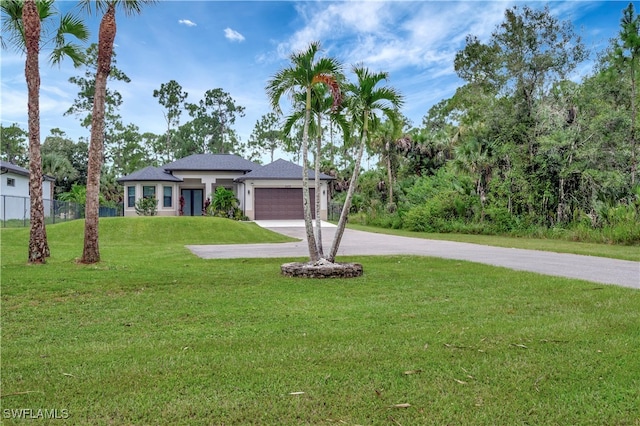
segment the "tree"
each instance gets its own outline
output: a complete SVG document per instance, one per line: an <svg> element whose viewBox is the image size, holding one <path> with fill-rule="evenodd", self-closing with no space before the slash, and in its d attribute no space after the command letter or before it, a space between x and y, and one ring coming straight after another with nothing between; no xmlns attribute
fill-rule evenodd
<svg viewBox="0 0 640 426"><path fill-rule="evenodd" d="M311 102L310 119L308 127L308 134L309 138L315 138L316 142L314 154L315 194L315 212L316 216L315 237L319 258L324 258L322 239L322 233L320 211L321 200L320 181L320 167L322 155L323 127L323 118L326 114L335 119L342 127L346 126L342 115L332 113L337 112L333 107L334 102L333 96L324 83L320 82L313 86L311 94ZM286 119L283 130L284 135L290 135L296 124L302 123L303 127L306 116L307 97L305 92L298 92L293 95L293 111ZM337 75L333 77L342 80L342 75Z"/></svg>
<svg viewBox="0 0 640 426"><path fill-rule="evenodd" d="M150 165L157 167L166 163L163 156L160 154L164 148L164 139L161 135L157 135L153 133L149 132L144 132L140 137L142 145L149 156L148 161L149 159Z"/></svg>
<svg viewBox="0 0 640 426"><path fill-rule="evenodd" d="M91 130L87 184L87 197L85 227L83 253L81 263L95 263L100 261L98 227L99 215L100 176L103 158L105 116L105 107L107 82L111 69L111 63L116 32L116 7L120 6L127 15L140 13L143 5L154 3L154 0L95 0L97 1L83 0L81 3L90 14L95 10L103 13L99 29L99 35L96 76L91 123Z"/></svg>
<svg viewBox="0 0 640 426"><path fill-rule="evenodd" d="M340 90L335 76L341 73L341 66L335 59L329 58L315 59L316 55L320 49L320 43L312 42L306 50L290 55L291 65L279 71L268 81L266 90L272 106L275 111L280 112L280 100L283 94L293 95L301 91L305 93L305 113L302 143L302 173L303 207L307 240L311 262L317 262L320 258L315 240L311 213L307 163L308 159L309 129L312 101L312 88L318 83L326 84L331 90L333 97L333 105L336 109L341 101Z"/></svg>
<svg viewBox="0 0 640 426"><path fill-rule="evenodd" d="M611 205L634 196L629 184L629 161L630 157L629 130L630 88L628 84L620 84L628 78L627 73L620 70L615 61L614 48L611 48L601 57L594 74L584 79L573 100L576 113L572 123L556 137L556 146L560 143L566 147L568 145L571 162L567 170L565 195L573 206L573 217L590 213L594 224L598 204L604 202ZM577 135L573 138L567 130L575 131Z"/></svg>
<svg viewBox="0 0 640 426"><path fill-rule="evenodd" d="M279 126L278 116L275 113L271 112L262 116L256 123L248 142L249 149L253 149L259 152L267 151L270 155L270 161L274 162L274 153L277 148L284 145L284 136L282 131Z"/></svg>
<svg viewBox="0 0 640 426"><path fill-rule="evenodd" d="M72 182L77 178L78 172L73 167L70 161L64 156L58 153L42 153L42 160L43 174L54 177L56 179L55 192L58 193L65 192L65 187L67 182ZM59 181L61 184L57 185Z"/></svg>
<svg viewBox="0 0 640 426"><path fill-rule="evenodd" d="M45 226L42 183L42 166L40 152L39 94L40 80L39 65L38 61L41 25L35 0L25 2L23 9L24 36L26 47L26 61L25 72L28 90L28 117L30 166L29 171L30 217L29 263L44 263L50 252L48 245Z"/></svg>
<svg viewBox="0 0 640 426"><path fill-rule="evenodd" d="M71 77L67 80L78 87L78 93L71 106L64 114L65 116L74 115L80 119L80 123L83 127L87 128L91 127L93 104L95 93L95 79L97 67L98 53L98 45L94 42L86 50L84 54L85 59L84 64L84 75ZM118 122L121 118L117 111L123 103L122 96L119 92L107 88L105 99L105 115L108 122ZM111 61L111 65L108 80L128 83L132 80L122 71L116 67L117 59L116 61L117 54L113 52Z"/></svg>
<svg viewBox="0 0 640 426"><path fill-rule="evenodd" d="M83 76L70 77L68 81L78 86L78 92L71 107L63 114L79 117L82 127L91 128L93 106L95 94L95 89L98 54L98 45L94 43L86 49L85 58L85 68ZM122 96L118 91L106 88L105 97L104 152L104 160L117 157L122 134L125 128L118 110L123 102ZM116 55L113 51L108 80L129 83L130 79L125 73L116 67ZM81 183L86 184L86 179Z"/></svg>
<svg viewBox="0 0 640 426"><path fill-rule="evenodd" d="M243 117L245 108L236 104L231 95L220 88L206 91L203 99L197 104L186 103L186 107L193 120L185 126L190 129L191 139L202 153L238 153L242 151L237 137L231 126L235 123L236 116Z"/></svg>
<svg viewBox="0 0 640 426"><path fill-rule="evenodd" d="M121 175L126 175L150 165L152 162L146 146L137 126L133 124L123 126L119 124L115 129L115 133L111 136L112 142L108 152L108 157L112 163L110 167L115 174Z"/></svg>
<svg viewBox="0 0 640 426"><path fill-rule="evenodd" d="M4 161L24 167L28 166L29 160L28 153L28 149L25 143L29 134L19 127L17 123L15 123L7 127L0 125L0 146L1 144L0 157Z"/></svg>
<svg viewBox="0 0 640 426"><path fill-rule="evenodd" d="M87 40L89 35L88 29L82 20L70 13L60 15L60 20L56 23L53 18L59 15L59 11L55 9L53 0L35 0L37 11L41 25L39 37L40 49L50 49L49 60L52 65L59 65L64 58L68 57L76 67L81 65L85 60L80 46L69 41L68 37L73 37L83 42ZM25 27L23 21L23 8L25 4L25 0L5 0L0 3L0 10L2 14L2 33L4 37L0 36L1 47L4 49L11 45L20 52L26 53Z"/></svg>
<svg viewBox="0 0 640 426"><path fill-rule="evenodd" d="M118 176L113 168L106 169L104 166L101 174L100 191L100 201L101 205L108 205L112 207L119 203L123 203L123 186L117 182Z"/></svg>
<svg viewBox="0 0 640 426"><path fill-rule="evenodd" d="M87 191L86 186L82 185L74 184L70 191L59 194L59 200L67 202L72 202L83 206L86 202L86 195Z"/></svg>
<svg viewBox="0 0 640 426"><path fill-rule="evenodd" d="M154 90L153 95L166 110L163 114L167 123L166 143L163 151L170 155L174 151L171 142L172 129L180 126L180 117L182 112L183 104L189 94L183 91L181 85L174 80L171 80L167 83L162 83L159 90ZM167 161L171 161L175 159L173 156L167 159Z"/></svg>
<svg viewBox="0 0 640 426"><path fill-rule="evenodd" d="M487 43L481 43L477 37L469 36L465 48L456 54L454 63L455 71L468 83L457 90L449 105L451 121L468 128L480 123L487 129L487 138L495 143L495 147L500 156L498 172L508 198L508 210L517 214L526 212L531 220L546 220L549 216L545 210L548 205L550 184L544 173L546 159L539 154L541 138L551 130L543 120L544 103L552 87L559 82L567 80L571 72L586 58L587 53L579 36L575 35L570 22L560 22L550 14L548 6L539 11L526 7L514 6L506 11L504 22L498 26Z"/></svg>
<svg viewBox="0 0 640 426"><path fill-rule="evenodd" d="M370 147L374 154L379 154L387 172L387 204L391 209L394 204L394 196L393 189L395 182L396 173L400 162L400 158L407 155L410 151L412 147L412 140L406 135L402 135L402 127L388 120L381 123L378 129L372 133Z"/></svg>
<svg viewBox="0 0 640 426"><path fill-rule="evenodd" d="M361 66L354 66L353 71L357 79L357 83L348 83L346 87L348 92L346 109L352 118L352 127L355 134L359 134L360 140L358 151L356 156L354 169L328 258L329 261L334 262L344 232L349 211L360 171L362 157L369 139L369 131L374 130L379 125L380 120L377 114L381 113L396 126L400 125L398 110L403 103L402 95L394 88L386 86L376 87L380 82L388 79L388 74L384 72L374 73Z"/></svg>
<svg viewBox="0 0 640 426"><path fill-rule="evenodd" d="M52 170L58 169L60 171L53 174L56 178L55 186L56 193L69 192L73 184L86 185L87 166L88 158L88 143L81 141L76 143L67 137L63 131L57 128L50 130L50 135L46 137L42 145L41 150L43 158L43 166L46 164L45 157L61 157L67 160L71 166L71 170L66 166L55 166L52 163ZM61 162L57 160L54 160L57 165Z"/></svg>
<svg viewBox="0 0 640 426"><path fill-rule="evenodd" d="M637 172L637 126L636 122L637 118L637 83L638 63L640 60L640 15L635 14L633 3L629 3L628 7L623 12L623 17L621 20L621 29L619 35L620 40L618 42L615 49L615 58L623 67L628 68L631 91L631 115L629 136L631 148L631 186L635 185L635 181Z"/></svg>
<svg viewBox="0 0 640 426"><path fill-rule="evenodd" d="M455 151L454 167L462 171L468 172L472 177L476 186L476 192L479 197L481 206L481 220L484 220L485 212L485 205L487 197L486 190L488 184L491 178L491 174L494 163L494 150L492 141L488 139L486 130L481 123L477 123L476 125L470 128L461 128L459 138L460 142Z"/></svg>
<svg viewBox="0 0 640 426"><path fill-rule="evenodd" d="M88 39L88 31L83 22L70 14L62 15L59 25L53 27L49 24L57 12L53 6L53 0L6 1L0 4L3 16L3 32L8 35L10 43L17 49L26 53L25 72L28 94L29 171L30 215L30 233L28 257L30 263L43 263L50 254L46 233L42 185L42 165L40 147L40 123L39 98L40 84L39 53L43 44L52 42L54 46L49 57L52 64L59 64L65 56L69 56L77 67L82 61L82 56L77 46L68 41L68 36L73 36L81 40ZM45 30L44 38L42 37L43 21ZM1 45L5 47L4 37Z"/></svg>

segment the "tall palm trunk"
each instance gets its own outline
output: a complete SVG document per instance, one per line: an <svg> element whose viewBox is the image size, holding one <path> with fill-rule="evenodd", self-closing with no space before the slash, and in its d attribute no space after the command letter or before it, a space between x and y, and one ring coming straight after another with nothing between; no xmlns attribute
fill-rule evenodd
<svg viewBox="0 0 640 426"><path fill-rule="evenodd" d="M393 175L392 171L391 152L392 146L391 148L391 143L387 140L386 147L386 157L388 180L388 199L387 204L393 203Z"/></svg>
<svg viewBox="0 0 640 426"><path fill-rule="evenodd" d="M307 168L308 152L309 129L311 97L311 89L310 85L307 89L305 116L303 135L302 150L303 174L302 179L304 219L310 258L310 262L317 262L319 258L313 227L310 202L309 181Z"/></svg>
<svg viewBox="0 0 640 426"><path fill-rule="evenodd" d="M322 126L321 128L322 121L321 114L318 114L318 134L316 144L315 169L315 204L316 226L316 244L319 257L323 259L324 255L322 240L321 221L320 213L321 207L320 174L320 159L321 153L322 131Z"/></svg>
<svg viewBox="0 0 640 426"><path fill-rule="evenodd" d="M37 6L34 0L27 0L23 7L23 21L26 50L25 74L28 90L28 114L30 173L29 184L30 206L30 234L28 255L29 263L45 263L46 257L50 256L46 233L43 200L42 175L42 165L40 149L39 98L40 81L39 64L39 48L41 25Z"/></svg>
<svg viewBox="0 0 640 426"><path fill-rule="evenodd" d="M329 255L327 258L330 262L334 262L346 226L347 219L359 174L363 155L365 149L368 131L368 122L369 116L368 111L365 111L364 117L363 128L360 144L356 157L356 161L345 200L331 247Z"/></svg>
<svg viewBox="0 0 640 426"><path fill-rule="evenodd" d="M637 158L636 147L637 143L636 138L636 119L637 115L636 106L636 80L635 59L632 55L631 62L631 94L631 108L632 112L631 119L631 149L632 153L631 158L631 186L633 187L635 184L636 175L637 171Z"/></svg>
<svg viewBox="0 0 640 426"><path fill-rule="evenodd" d="M87 191L84 245L82 263L95 263L100 261L98 237L99 209L100 176L103 159L105 106L107 79L109 75L114 42L116 31L115 8L111 2L101 21L99 32L97 67L93 108L87 179Z"/></svg>

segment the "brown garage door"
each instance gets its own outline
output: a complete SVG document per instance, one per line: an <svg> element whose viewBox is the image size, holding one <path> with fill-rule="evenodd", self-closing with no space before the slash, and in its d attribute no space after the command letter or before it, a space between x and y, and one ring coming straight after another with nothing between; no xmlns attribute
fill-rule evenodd
<svg viewBox="0 0 640 426"><path fill-rule="evenodd" d="M255 220L277 220L300 219L304 219L302 196L302 188L255 188ZM315 204L315 190L310 187L311 208L313 217L316 217L313 213Z"/></svg>

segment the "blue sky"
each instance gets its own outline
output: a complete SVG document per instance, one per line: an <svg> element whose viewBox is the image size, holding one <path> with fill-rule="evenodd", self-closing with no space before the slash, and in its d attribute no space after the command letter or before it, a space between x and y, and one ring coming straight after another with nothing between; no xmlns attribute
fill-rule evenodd
<svg viewBox="0 0 640 426"><path fill-rule="evenodd" d="M121 115L125 124L137 124L142 132L163 133L166 128L162 108L151 94L164 83L175 79L189 95L188 101L198 103L207 89L222 88L246 109L246 116L237 120L235 128L242 141L247 141L257 120L271 110L264 88L268 79L288 64L288 55L306 47L310 41L320 41L325 54L339 59L348 68L357 62L375 71L386 71L391 75L388 84L400 90L405 96L404 114L417 126L432 105L452 95L461 82L455 75L452 62L456 52L464 47L465 36L472 33L485 42L504 17L504 11L515 4L541 8L547 3L557 19L571 21L593 54L602 51L617 34L622 13L629 1L558 1L554 2L472 1L370 1L161 1L144 9L141 15L128 17L118 13L116 44L117 66L131 78L131 82L112 84L123 96ZM41 60L41 133L43 141L53 127L61 128L74 140L89 136L89 131L81 127L76 116L62 117L77 95L77 87L68 82L69 77L83 75L83 69L74 69L69 60L60 67L49 67L44 51ZM16 123L27 129L26 86L24 79L24 56L11 50L2 50L1 73L0 114L3 126ZM99 17L87 18L91 33L90 42L97 42ZM56 2L60 10L74 9L75 2ZM591 72L591 64L585 64L577 73ZM189 118L184 112L182 122ZM634 2L638 12L640 5Z"/></svg>

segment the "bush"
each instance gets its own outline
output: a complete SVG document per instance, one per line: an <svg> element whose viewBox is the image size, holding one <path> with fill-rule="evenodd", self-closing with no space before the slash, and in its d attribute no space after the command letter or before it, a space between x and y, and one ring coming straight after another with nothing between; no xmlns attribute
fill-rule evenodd
<svg viewBox="0 0 640 426"><path fill-rule="evenodd" d="M157 206L158 200L153 197L145 197L138 200L135 204L135 210L138 216L153 216L157 215Z"/></svg>
<svg viewBox="0 0 640 426"><path fill-rule="evenodd" d="M206 209L206 214L213 216L239 220L245 219L246 217L242 215L242 211L238 207L239 200L235 196L234 192L223 187L219 186L213 195L213 199L210 205Z"/></svg>
<svg viewBox="0 0 640 426"><path fill-rule="evenodd" d="M508 233L519 228L519 220L505 208L501 207L488 207L485 212L485 218L490 224L493 229L493 232L500 233Z"/></svg>

